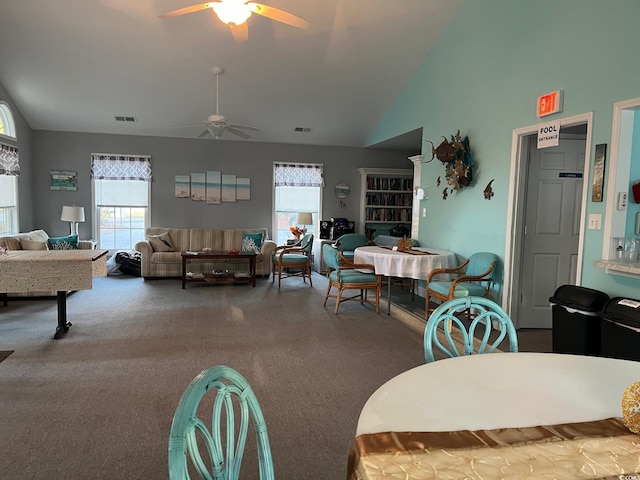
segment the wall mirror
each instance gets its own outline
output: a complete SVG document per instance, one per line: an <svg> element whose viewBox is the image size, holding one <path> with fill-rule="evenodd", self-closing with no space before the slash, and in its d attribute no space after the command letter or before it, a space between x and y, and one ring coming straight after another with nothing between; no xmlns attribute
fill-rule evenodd
<svg viewBox="0 0 640 480"><path fill-rule="evenodd" d="M607 185L606 208L603 236L603 242L602 259L614 259L612 252L612 239L616 237L636 236L636 220L640 211L640 204L635 203L631 189L632 185L640 181L640 98L614 103L611 143L610 167Z"/></svg>

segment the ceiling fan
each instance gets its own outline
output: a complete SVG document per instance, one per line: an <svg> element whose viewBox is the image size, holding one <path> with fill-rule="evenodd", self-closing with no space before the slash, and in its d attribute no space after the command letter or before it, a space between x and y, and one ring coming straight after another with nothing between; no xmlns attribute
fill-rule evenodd
<svg viewBox="0 0 640 480"><path fill-rule="evenodd" d="M299 28L305 29L309 27L309 22L301 18L282 10L262 4L251 2L247 0L218 0L216 1L193 5L169 12L159 16L162 18L177 16L195 12L206 9L212 9L219 19L230 27L233 36L236 41L246 41L248 37L247 19L254 13L258 14L285 24Z"/></svg>
<svg viewBox="0 0 640 480"><path fill-rule="evenodd" d="M248 139L252 137L248 134L241 130L259 131L259 129L249 126L229 124L225 116L219 114L218 108L219 102L219 96L218 92L219 80L220 75L225 71L220 66L215 66L210 70L216 77L216 113L208 116L208 117L202 124L190 125L183 125L177 128L199 126L205 125L205 129L196 136L200 138L210 135L216 139L219 139L226 131L243 139Z"/></svg>

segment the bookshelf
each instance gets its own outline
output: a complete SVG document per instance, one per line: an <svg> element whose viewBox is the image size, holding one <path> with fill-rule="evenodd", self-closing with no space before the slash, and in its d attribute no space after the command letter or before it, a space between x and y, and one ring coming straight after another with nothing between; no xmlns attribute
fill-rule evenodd
<svg viewBox="0 0 640 480"><path fill-rule="evenodd" d="M384 169L360 168L361 180L361 202L359 227L360 233L364 234L371 239L375 231L381 234L388 234L391 228L399 224L405 226L411 233L413 193L413 171L401 169Z"/></svg>

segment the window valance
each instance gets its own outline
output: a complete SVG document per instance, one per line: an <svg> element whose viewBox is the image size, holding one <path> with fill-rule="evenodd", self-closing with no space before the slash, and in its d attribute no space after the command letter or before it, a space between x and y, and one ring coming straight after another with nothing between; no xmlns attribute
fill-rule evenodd
<svg viewBox="0 0 640 480"><path fill-rule="evenodd" d="M319 164L290 164L274 163L274 182L275 186L292 186L315 187L324 187L323 174L323 165Z"/></svg>
<svg viewBox="0 0 640 480"><path fill-rule="evenodd" d="M19 161L18 148L14 146L8 145L0 142L0 174L7 175L19 176L20 172Z"/></svg>
<svg viewBox="0 0 640 480"><path fill-rule="evenodd" d="M152 177L151 165L150 161L151 157L147 155L96 154L92 154L91 173L91 178L97 180L130 180L151 181Z"/></svg>

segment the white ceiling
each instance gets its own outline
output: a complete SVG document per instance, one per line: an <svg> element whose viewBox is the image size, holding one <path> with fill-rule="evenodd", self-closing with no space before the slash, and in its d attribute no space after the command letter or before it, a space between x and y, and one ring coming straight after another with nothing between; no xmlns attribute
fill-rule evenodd
<svg viewBox="0 0 640 480"><path fill-rule="evenodd" d="M304 31L254 14L248 19L249 39L242 44L234 41L228 28L219 22L210 9L174 18L161 19L158 15L192 4L192 0L7 0L0 2L0 81L34 130L47 130L196 138L202 127L174 128L179 125L199 124L215 111L215 76L210 72L213 65L225 68L220 80L219 110L230 123L254 126L261 131L252 133L251 141L364 147L372 131L407 83L458 9L463 0L265 0L265 4L288 11L311 22L310 28ZM387 143L386 147L405 148L421 139L413 133ZM134 116L136 123L115 122L115 115ZM295 133L294 127L310 127L310 133ZM237 139L226 132L224 140Z"/></svg>

